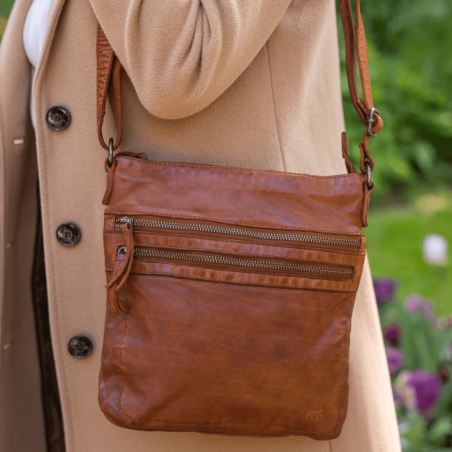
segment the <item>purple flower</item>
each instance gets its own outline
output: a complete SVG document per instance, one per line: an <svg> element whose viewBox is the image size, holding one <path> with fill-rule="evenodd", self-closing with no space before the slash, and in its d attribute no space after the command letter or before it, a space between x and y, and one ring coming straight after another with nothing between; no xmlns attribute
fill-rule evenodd
<svg viewBox="0 0 452 452"><path fill-rule="evenodd" d="M438 401L441 393L441 379L439 375L426 372L422 370L416 370L414 371L403 371L398 377L396 383L397 392L405 407L410 410L417 410L427 416L431 410Z"/></svg>
<svg viewBox="0 0 452 452"><path fill-rule="evenodd" d="M392 301L394 297L395 293L397 289L397 283L395 280L387 278L380 278L373 281L376 298L378 306L380 307L387 303Z"/></svg>
<svg viewBox="0 0 452 452"><path fill-rule="evenodd" d="M400 343L401 331L401 327L397 324L391 324L384 327L383 332L384 339L390 344L395 347Z"/></svg>
<svg viewBox="0 0 452 452"><path fill-rule="evenodd" d="M405 301L405 309L407 312L412 314L419 311L423 311L424 309L424 303L428 301L424 298L418 295L414 294L407 297Z"/></svg>
<svg viewBox="0 0 452 452"><path fill-rule="evenodd" d="M427 320L431 322L436 323L433 305L431 301L422 297L418 295L411 295L406 298L404 306L406 311L411 314L413 314L417 312L421 312Z"/></svg>
<svg viewBox="0 0 452 452"><path fill-rule="evenodd" d="M399 349L391 347L387 347L386 352L389 370L391 375L392 375L398 372L401 368L403 364L405 359L403 351Z"/></svg>

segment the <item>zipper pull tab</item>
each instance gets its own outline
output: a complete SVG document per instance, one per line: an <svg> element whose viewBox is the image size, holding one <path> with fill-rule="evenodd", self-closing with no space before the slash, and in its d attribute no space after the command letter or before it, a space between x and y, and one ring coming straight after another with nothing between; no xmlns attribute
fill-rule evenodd
<svg viewBox="0 0 452 452"><path fill-rule="evenodd" d="M121 227L122 232L125 240L126 252L124 267L126 270L124 276L121 281L116 288L117 293L122 288L126 281L130 273L134 258L134 254L135 248L134 249L133 228L133 219L128 217L124 217L120 220L123 224Z"/></svg>
<svg viewBox="0 0 452 452"><path fill-rule="evenodd" d="M119 292L126 282L131 270L134 258L133 220L132 218L124 217L120 220L122 224L121 228L125 241L125 246L120 248L118 252L117 264L115 264L115 270L112 278L106 287L109 290L109 295L110 305L113 311L118 314L120 312L126 313L127 309L123 304L119 295ZM125 251L125 256L123 260L118 256ZM110 290L115 292L110 294Z"/></svg>
<svg viewBox="0 0 452 452"><path fill-rule="evenodd" d="M127 224L129 229L131 229L133 226L134 222L133 218L125 216L121 218L120 222L123 225Z"/></svg>
<svg viewBox="0 0 452 452"><path fill-rule="evenodd" d="M119 315L123 310L124 306L120 304L120 298L119 294L116 290L115 284L123 272L124 265L124 261L123 257L126 253L125 246L122 246L118 251L114 266L113 273L109 283L105 286L108 290L107 291L107 300L114 314Z"/></svg>

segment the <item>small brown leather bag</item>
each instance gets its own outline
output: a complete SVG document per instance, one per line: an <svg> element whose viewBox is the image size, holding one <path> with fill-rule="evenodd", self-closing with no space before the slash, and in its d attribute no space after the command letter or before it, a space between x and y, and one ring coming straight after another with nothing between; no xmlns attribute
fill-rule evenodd
<svg viewBox="0 0 452 452"><path fill-rule="evenodd" d="M110 422L129 429L212 433L231 435L264 436L302 435L324 440L338 437L348 410L349 343L352 311L364 263L366 249L362 226L366 226L369 197L374 188L371 176L374 164L368 150L369 137L383 128L382 120L373 106L369 80L366 41L357 0L355 28L349 0L340 0L346 47L348 81L353 105L367 127L361 147L361 173L357 173L350 162L347 139L343 134L343 152L348 174L326 177L279 172L179 163L163 163L146 160L146 154L113 154L121 140L121 110L119 78L121 66L100 27L98 33L98 128L101 145L108 150L105 206L104 239L108 297L99 391L100 407ZM101 131L109 91L119 133L116 144L104 142ZM356 76L356 56L360 69L365 102L359 99Z"/></svg>

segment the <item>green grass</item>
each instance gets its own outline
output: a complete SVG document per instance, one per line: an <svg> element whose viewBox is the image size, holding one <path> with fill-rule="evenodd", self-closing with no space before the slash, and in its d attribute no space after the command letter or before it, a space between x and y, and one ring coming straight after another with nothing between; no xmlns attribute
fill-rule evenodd
<svg viewBox="0 0 452 452"><path fill-rule="evenodd" d="M430 298L433 302L438 316L452 315L452 263L450 257L450 248L452 244L452 192L444 192L435 194L418 197L410 206L378 208L371 212L369 218L369 227L365 232L367 239L369 260L371 265L373 277L391 277L399 281L399 298L403 299L408 295L415 293ZM423 260L422 243L425 236L432 233L439 234L445 237L449 244L449 261L446 266L440 268L431 266Z"/></svg>

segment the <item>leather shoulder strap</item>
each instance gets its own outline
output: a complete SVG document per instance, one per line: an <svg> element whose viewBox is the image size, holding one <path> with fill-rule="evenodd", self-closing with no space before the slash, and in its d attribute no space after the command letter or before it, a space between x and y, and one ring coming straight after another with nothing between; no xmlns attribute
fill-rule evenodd
<svg viewBox="0 0 452 452"><path fill-rule="evenodd" d="M120 80L121 65L107 39L100 25L98 25L97 43L97 125L99 142L104 149L109 150L109 146L104 141L102 130L103 122L106 112L106 102L108 94L110 93L110 99L118 131L118 135L117 140L112 149L115 150L119 147L122 136L122 114L121 103Z"/></svg>
<svg viewBox="0 0 452 452"><path fill-rule="evenodd" d="M349 90L352 103L359 117L364 125L368 126L368 120L371 110L374 108L369 71L367 44L364 27L361 14L360 0L355 0L356 10L356 29L353 24L353 18L350 0L339 0L345 41L346 59L346 68ZM383 122L380 116L376 113L372 129L372 133L378 133L383 127ZM358 59L362 89L363 90L364 102L360 99L357 80L356 67L356 59Z"/></svg>
<svg viewBox="0 0 452 452"><path fill-rule="evenodd" d="M361 152L361 169L362 173L368 173L367 163L373 171L374 163L368 150L369 138L383 129L383 120L374 108L369 71L367 44L361 13L360 0L355 0L355 7L356 25L354 25L353 16L350 0L339 0L345 42L347 79L352 103L362 123L368 128L365 133L363 142L360 146ZM113 147L113 151L119 147L122 135L122 123L120 81L121 65L99 24L97 40L97 124L99 141L102 147L108 150L109 146L103 141L102 126L106 111L106 99L109 94L118 130L118 137ZM361 100L358 88L356 60L358 62L360 77L364 100ZM347 150L343 150L343 155L348 155L348 145Z"/></svg>

